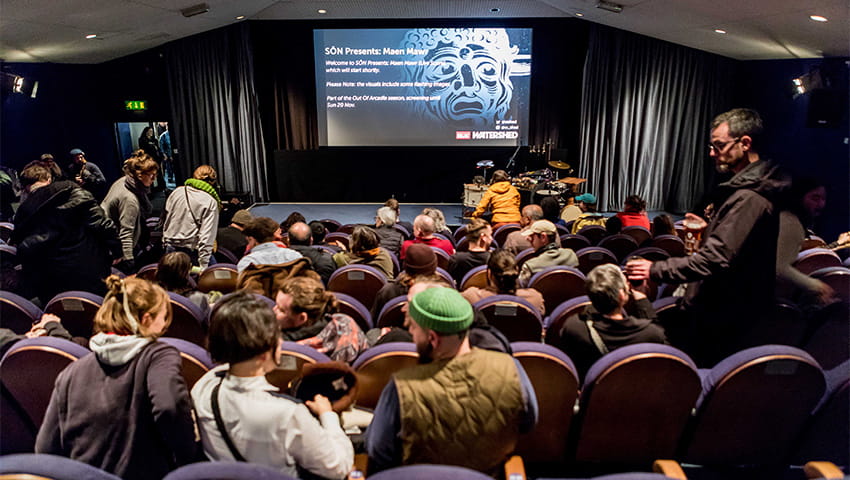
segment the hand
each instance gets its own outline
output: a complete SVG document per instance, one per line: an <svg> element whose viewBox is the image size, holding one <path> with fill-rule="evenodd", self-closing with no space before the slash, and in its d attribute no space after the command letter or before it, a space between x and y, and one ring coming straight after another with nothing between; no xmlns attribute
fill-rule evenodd
<svg viewBox="0 0 850 480"><path fill-rule="evenodd" d="M830 286L823 282L818 282L817 290L815 292L816 297L819 302L824 305L828 305L834 301L839 300L834 290Z"/></svg>
<svg viewBox="0 0 850 480"><path fill-rule="evenodd" d="M702 218L692 213L686 213L684 219L685 225L694 224L699 225L698 229L705 229L708 225L706 221ZM694 227L689 227L692 228Z"/></svg>
<svg viewBox="0 0 850 480"><path fill-rule="evenodd" d="M632 299L636 301L640 300L648 298L647 297L647 295L643 292L637 288L632 287L631 294Z"/></svg>
<svg viewBox="0 0 850 480"><path fill-rule="evenodd" d="M626 265L626 276L629 281L643 281L649 279L650 271L652 265L651 261L644 259L634 259L628 261Z"/></svg>
<svg viewBox="0 0 850 480"><path fill-rule="evenodd" d="M844 232L846 233L841 233L838 238L837 243L840 245L844 245L848 243L850 243L850 232Z"/></svg>
<svg viewBox="0 0 850 480"><path fill-rule="evenodd" d="M311 412L317 416L319 416L323 413L332 412L332 407L330 402L327 397L317 394L312 401L306 401L305 403L308 408Z"/></svg>
<svg viewBox="0 0 850 480"><path fill-rule="evenodd" d="M47 323L51 322L55 322L60 323L60 319L58 316L51 314L47 313L42 315L42 316L38 323L37 323L32 326L30 331L24 335L28 338L34 338L42 336L46 336L48 333L45 327Z"/></svg>

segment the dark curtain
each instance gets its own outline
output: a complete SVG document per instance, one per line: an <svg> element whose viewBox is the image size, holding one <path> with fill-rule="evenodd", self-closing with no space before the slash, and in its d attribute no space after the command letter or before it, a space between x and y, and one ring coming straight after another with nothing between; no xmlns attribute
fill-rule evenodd
<svg viewBox="0 0 850 480"><path fill-rule="evenodd" d="M648 209L676 212L688 211L700 201L707 186L713 179L713 164L708 155L707 141L711 119L729 108L733 76L734 60L615 29L595 25L591 27L584 73L581 113L581 158L579 175L588 179L586 190L597 195L601 211L619 211L626 196L634 193L646 199Z"/></svg>
<svg viewBox="0 0 850 480"><path fill-rule="evenodd" d="M259 200L268 200L266 152L254 84L253 58L248 27L244 24L238 24L173 42L165 47L175 143L179 150L178 170L188 175L200 164L210 164L218 171L220 183L229 192L251 192Z"/></svg>

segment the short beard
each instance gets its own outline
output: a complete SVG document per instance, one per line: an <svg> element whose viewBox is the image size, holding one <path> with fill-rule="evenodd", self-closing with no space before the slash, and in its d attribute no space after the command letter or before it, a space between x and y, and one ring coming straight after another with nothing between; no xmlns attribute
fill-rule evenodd
<svg viewBox="0 0 850 480"><path fill-rule="evenodd" d="M423 345L416 344L416 346L419 357L418 358L418 364L428 364L433 362L433 347L429 341Z"/></svg>

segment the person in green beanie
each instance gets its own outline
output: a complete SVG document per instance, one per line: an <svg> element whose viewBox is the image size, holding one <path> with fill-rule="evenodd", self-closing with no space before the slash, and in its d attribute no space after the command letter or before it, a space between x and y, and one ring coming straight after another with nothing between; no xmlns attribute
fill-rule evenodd
<svg viewBox="0 0 850 480"><path fill-rule="evenodd" d="M426 284L414 284L409 293L405 322L419 353L420 365L399 371L383 390L366 435L366 448L369 455L369 474L399 465L423 463L457 465L494 475L513 452L519 434L532 431L537 419L537 401L532 385L519 363L510 355L471 347L467 336L474 314L471 305L454 289Z"/></svg>

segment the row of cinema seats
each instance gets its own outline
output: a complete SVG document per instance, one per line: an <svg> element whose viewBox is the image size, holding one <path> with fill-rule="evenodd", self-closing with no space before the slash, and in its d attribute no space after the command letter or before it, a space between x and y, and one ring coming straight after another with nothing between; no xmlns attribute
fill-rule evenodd
<svg viewBox="0 0 850 480"><path fill-rule="evenodd" d="M536 429L520 438L516 451L531 468L552 471L571 465L599 465L646 469L656 459L670 459L712 467L750 465L784 468L817 458L848 466L848 404L850 397L850 360L826 372L805 352L792 347L772 345L744 350L725 359L712 369L698 371L689 357L675 348L654 344L631 345L609 353L593 365L582 383L569 356L552 346L531 342L512 343L513 354L523 366L535 388L540 414ZM71 342L51 337L21 340L0 359L2 454L32 452L34 437L45 413L55 378L64 367L89 351ZM412 343L389 343L365 350L353 364L358 380L357 407L374 409L383 387L397 370L417 364L418 356ZM285 393L305 363L327 362L329 357L299 344L284 342L282 364L266 378ZM181 352L184 376L190 388L213 364L207 352L197 345L177 339L162 338Z"/></svg>

